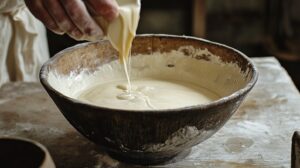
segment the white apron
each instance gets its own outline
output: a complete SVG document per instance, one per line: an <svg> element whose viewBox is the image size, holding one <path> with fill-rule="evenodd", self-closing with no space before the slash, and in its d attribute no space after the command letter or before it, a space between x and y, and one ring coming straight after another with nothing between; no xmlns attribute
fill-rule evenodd
<svg viewBox="0 0 300 168"><path fill-rule="evenodd" d="M42 23L35 18L34 17L27 8L23 0L0 0L0 88L3 83L11 81L38 81L38 74L41 66L49 57L49 53L46 34L46 31Z"/></svg>

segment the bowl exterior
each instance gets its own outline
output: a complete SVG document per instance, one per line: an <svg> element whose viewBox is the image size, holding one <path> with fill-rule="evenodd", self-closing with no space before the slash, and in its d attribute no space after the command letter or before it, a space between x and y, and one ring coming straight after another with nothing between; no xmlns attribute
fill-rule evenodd
<svg viewBox="0 0 300 168"><path fill-rule="evenodd" d="M241 95L225 103L210 107L204 108L190 108L183 110L168 112L133 112L127 113L123 111L108 109L95 108L88 105L78 104L57 95L52 91L46 88L47 91L65 117L81 134L98 145L107 152L119 159L140 164L154 164L163 162L209 138L222 127L235 112L245 97L247 93ZM176 133L180 129L189 127L190 126L196 127L198 131L196 136L188 137L180 143L167 143L166 141ZM146 147L158 145L163 147L150 150Z"/></svg>
<svg viewBox="0 0 300 168"><path fill-rule="evenodd" d="M123 161L141 164L152 164L161 163L169 160L183 151L187 151L192 147L209 138L225 124L238 108L246 96L253 87L257 80L258 75L254 66L246 56L236 50L226 46L201 39L186 37L158 35L145 35L136 38L133 47L133 54L138 53L150 53L158 50L164 52L185 44L196 46L205 47L219 55L226 55L220 58L226 62L236 61L242 70L250 69L250 74L251 78L245 87L231 95L211 104L171 110L147 111L132 111L103 108L83 103L67 97L63 95L50 86L47 80L47 74L51 68L61 66L58 70L65 74L74 67L78 67L75 61L74 65L68 64L71 57L69 58L65 56L67 52L79 50L82 48L88 48L79 52L80 54L90 50L89 46L96 45L102 47L102 58L111 60L116 58L108 57L116 51L109 52L106 58L103 54L108 53L103 51L108 48L99 42L97 44L93 43L89 43L66 50L58 54L42 67L40 78L42 84L52 99L68 121L84 136L98 145L112 156ZM85 61L80 67L90 66L91 62ZM93 60L96 55L86 56ZM79 61L84 57L79 57ZM91 65L95 67L100 65ZM75 56L72 61L76 60ZM171 43L176 40L176 43ZM60 60L66 60L65 62Z"/></svg>

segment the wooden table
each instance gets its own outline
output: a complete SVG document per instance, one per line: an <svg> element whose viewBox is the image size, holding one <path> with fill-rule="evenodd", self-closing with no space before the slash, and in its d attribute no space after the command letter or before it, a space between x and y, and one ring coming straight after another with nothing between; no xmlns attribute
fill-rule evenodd
<svg viewBox="0 0 300 168"><path fill-rule="evenodd" d="M223 128L212 137L206 141L193 148L191 152L185 159L168 165L156 166L157 167L178 167L182 168L211 167L290 167L291 138L294 131L300 128L300 97L299 93L286 72L272 56L265 58L255 58L253 59L260 73L259 81L238 111ZM73 129L56 107L52 101L43 89L38 83L9 83L0 88L0 136L16 136L29 138L39 141L47 147L53 157L57 167L69 168L74 167L82 168L87 167L104 168L109 167L128 168L134 166L124 164L113 160Z"/></svg>

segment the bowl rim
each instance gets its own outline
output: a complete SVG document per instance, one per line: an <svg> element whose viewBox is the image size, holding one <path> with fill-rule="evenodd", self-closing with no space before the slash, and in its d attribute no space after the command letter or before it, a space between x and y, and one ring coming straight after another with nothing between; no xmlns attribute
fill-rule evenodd
<svg viewBox="0 0 300 168"><path fill-rule="evenodd" d="M78 48L92 44L105 42L108 40L102 40L94 42L87 42L78 44L67 48L57 53L42 65L39 75L41 84L45 87L46 90L50 90L60 97L64 98L64 99L74 103L82 105L91 107L95 109L125 112L141 113L174 112L179 112L184 110L197 109L202 110L200 109L205 109L220 105L233 100L241 96L242 95L246 95L254 86L258 79L258 71L250 58L240 51L236 49L220 43L197 37L189 36L182 35L182 36L178 35L158 34L140 34L135 37L152 37L173 38L188 39L192 40L201 41L210 44L225 48L237 53L246 60L252 69L253 72L250 81L242 88L234 92L227 96L222 97L209 103L183 107L179 108L169 109L163 109L153 110L149 109L143 110L119 109L115 108L103 107L87 103L65 95L55 89L49 84L48 80L49 66L58 58L62 56L66 52Z"/></svg>

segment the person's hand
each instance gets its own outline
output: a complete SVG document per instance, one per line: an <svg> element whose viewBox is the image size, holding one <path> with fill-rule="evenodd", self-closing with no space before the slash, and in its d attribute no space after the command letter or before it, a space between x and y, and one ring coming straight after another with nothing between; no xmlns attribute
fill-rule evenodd
<svg viewBox="0 0 300 168"><path fill-rule="evenodd" d="M103 36L103 32L100 26L94 21L93 16L101 16L108 21L111 21L118 16L118 6L115 0L51 0L25 0L26 5L34 16L44 23L47 28L58 34L66 33L70 36L75 39L80 40L86 39L90 37L94 38L98 38Z"/></svg>

